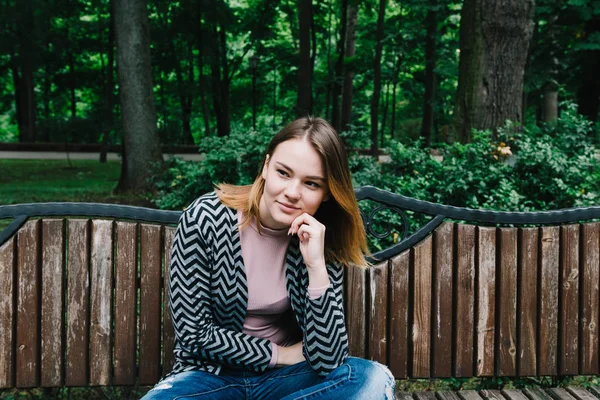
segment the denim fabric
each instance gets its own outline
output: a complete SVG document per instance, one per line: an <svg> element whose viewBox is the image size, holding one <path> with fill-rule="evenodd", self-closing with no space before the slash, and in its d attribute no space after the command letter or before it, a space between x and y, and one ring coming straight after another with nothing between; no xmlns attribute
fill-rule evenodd
<svg viewBox="0 0 600 400"><path fill-rule="evenodd" d="M318 376L305 361L288 367L273 369L263 373L257 373L224 369L220 375L199 371L180 372L161 381L143 397L144 400L205 399L259 400L266 399L283 399L287 400L298 399L388 400L394 398L394 378L386 367L375 362L353 357L349 357L344 364L337 368L324 378Z"/></svg>

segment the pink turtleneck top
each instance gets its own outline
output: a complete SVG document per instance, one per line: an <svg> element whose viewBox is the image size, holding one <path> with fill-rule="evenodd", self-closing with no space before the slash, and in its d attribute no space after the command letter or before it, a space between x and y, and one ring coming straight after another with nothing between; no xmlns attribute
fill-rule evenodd
<svg viewBox="0 0 600 400"><path fill-rule="evenodd" d="M243 327L243 332L250 335L270 340L272 344L272 356L269 366L274 367L277 363L279 346L290 346L301 340L299 329L295 320L287 293L285 277L286 257L289 240L287 229L275 230L261 226L261 234L257 230L256 220L253 219L248 227L240 231L240 240L248 286L248 307ZM307 288L310 298L318 298L326 291L327 287L317 288ZM243 219L242 212L238 210L238 223Z"/></svg>

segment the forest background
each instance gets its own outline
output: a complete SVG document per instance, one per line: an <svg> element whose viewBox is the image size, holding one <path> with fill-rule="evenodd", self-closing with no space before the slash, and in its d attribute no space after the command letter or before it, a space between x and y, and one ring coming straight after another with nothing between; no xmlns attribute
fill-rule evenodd
<svg viewBox="0 0 600 400"><path fill-rule="evenodd" d="M600 200L599 124L600 76L600 0L468 0L460 1L418 0L227 0L168 1L154 0L3 0L0 18L0 143L82 143L98 145L101 162L111 146L119 145L123 155L116 191L145 196L157 207L180 209L217 182L250 183L258 171L265 146L273 133L298 116L310 114L330 120L346 141L355 185L370 184L408 196L451 205L508 210L539 210L598 204ZM186 162L176 158L163 162L161 145L195 145L204 156L203 162Z"/></svg>

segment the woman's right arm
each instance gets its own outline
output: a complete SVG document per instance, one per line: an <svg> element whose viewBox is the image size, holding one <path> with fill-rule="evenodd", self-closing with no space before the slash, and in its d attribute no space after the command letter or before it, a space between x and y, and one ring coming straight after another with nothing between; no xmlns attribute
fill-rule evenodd
<svg viewBox="0 0 600 400"><path fill-rule="evenodd" d="M220 327L213 322L213 313L210 292L211 275L210 270L210 252L199 226L198 221L203 215L197 204L185 211L180 218L173 243L171 262L169 292L171 308L176 337L182 349L203 359L232 366L242 367L257 371L264 371L269 365L272 350L270 341Z"/></svg>

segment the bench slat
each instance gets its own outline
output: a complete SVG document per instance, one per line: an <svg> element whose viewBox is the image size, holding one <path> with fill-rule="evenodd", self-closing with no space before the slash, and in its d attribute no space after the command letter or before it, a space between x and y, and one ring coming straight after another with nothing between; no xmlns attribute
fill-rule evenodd
<svg viewBox="0 0 600 400"><path fill-rule="evenodd" d="M476 355L477 359L476 366L476 376L493 376L494 370L495 317L496 313L495 307L496 301L496 229L492 228L478 227L477 244L478 251L477 270L477 314L476 318L477 322L476 330L477 334Z"/></svg>
<svg viewBox="0 0 600 400"><path fill-rule="evenodd" d="M432 335L432 351L433 355L432 376L438 378L451 377L452 373L452 335L447 334L452 331L452 324L453 306L452 302L453 278L453 249L454 223L444 222L441 226L436 229L433 234L434 268L434 289L433 315L434 321Z"/></svg>
<svg viewBox="0 0 600 400"><path fill-rule="evenodd" d="M40 220L34 220L26 223L17 234L17 241L18 251L17 274L18 291L17 295L16 344L16 386L20 388L34 387L39 385L38 360L40 355L39 334L39 320L40 312L39 307L40 279L39 272Z"/></svg>
<svg viewBox="0 0 600 400"><path fill-rule="evenodd" d="M391 371L397 379L405 379L408 375L408 314L409 282L410 260L410 251L405 251L391 260L390 279L391 284L390 293L390 310L393 310L390 320L390 353L389 366Z"/></svg>
<svg viewBox="0 0 600 400"><path fill-rule="evenodd" d="M430 378L430 367L431 351L430 347L431 335L431 318L432 258L432 237L430 236L424 240L413 248L413 256L414 264L412 269L414 286L413 305L412 342L413 346L412 355L413 353L412 377L417 378Z"/></svg>
<svg viewBox="0 0 600 400"><path fill-rule="evenodd" d="M600 306L599 304L600 260L600 223L582 224L582 257L583 265L582 288L582 300L581 355L581 374L599 374L598 318Z"/></svg>
<svg viewBox="0 0 600 400"><path fill-rule="evenodd" d="M537 324L537 290L538 278L537 274L538 258L538 228L521 228L519 231L519 275L518 282L520 303L519 307L518 368L518 372L519 376L536 376Z"/></svg>
<svg viewBox="0 0 600 400"><path fill-rule="evenodd" d="M517 305L517 231L513 228L501 228L499 236L500 241L499 262L499 286L498 295L500 299L498 312L499 314L499 334L497 376L516 376L516 366L517 342L516 333L517 323L516 319Z"/></svg>
<svg viewBox="0 0 600 400"><path fill-rule="evenodd" d="M456 392L450 391L443 391L439 392L436 392L436 397L440 400L461 400L461 399Z"/></svg>
<svg viewBox="0 0 600 400"><path fill-rule="evenodd" d="M417 400L437 400L435 392L429 391L425 391L421 392L415 392L414 394L414 398Z"/></svg>
<svg viewBox="0 0 600 400"><path fill-rule="evenodd" d="M66 305L67 309L66 338L66 351L65 382L67 386L86 386L88 382L88 331L89 327L88 318L89 290L89 241L90 229L88 220L68 220L68 269Z"/></svg>
<svg viewBox="0 0 600 400"><path fill-rule="evenodd" d="M540 388L536 387L531 387L533 388L527 388L523 389L523 392L529 399L534 400L552 400L552 398L544 391Z"/></svg>
<svg viewBox="0 0 600 400"><path fill-rule="evenodd" d="M113 221L93 220L92 225L91 274L90 338L90 385L110 385L111 373L111 340L112 320L111 316L113 269Z"/></svg>
<svg viewBox="0 0 600 400"><path fill-rule="evenodd" d="M366 269L357 267L349 266L347 272L347 296L346 319L348 327L349 345L349 351L350 355L363 358L366 357L366 317L367 313L366 302Z"/></svg>
<svg viewBox="0 0 600 400"><path fill-rule="evenodd" d="M541 237L540 256L541 260L540 279L540 302L539 323L539 338L538 371L538 375L557 375L558 313L559 259L560 227L545 227L541 229Z"/></svg>
<svg viewBox="0 0 600 400"><path fill-rule="evenodd" d="M64 300L64 264L65 260L64 253L64 220L54 220L50 219L42 221L42 291L41 314L41 387L57 387L63 385L63 332Z"/></svg>
<svg viewBox="0 0 600 400"><path fill-rule="evenodd" d="M458 396L463 400L480 400L483 398L474 390L463 390L458 392Z"/></svg>
<svg viewBox="0 0 600 400"><path fill-rule="evenodd" d="M597 397L600 398L600 386L596 385L591 385L593 386L588 387L588 391L589 391Z"/></svg>
<svg viewBox="0 0 600 400"><path fill-rule="evenodd" d="M14 386L14 369L13 360L15 345L14 329L15 319L15 309L14 298L16 266L16 237L13 237L0 247L0 277L0 292L4 294L0 298L0 388L10 388Z"/></svg>
<svg viewBox="0 0 600 400"><path fill-rule="evenodd" d="M456 279L456 301L455 324L456 328L455 345L455 377L469 377L473 376L474 370L473 366L474 342L474 310L475 268L475 226L470 225L456 224L456 246L457 251L456 258L457 262Z"/></svg>
<svg viewBox="0 0 600 400"><path fill-rule="evenodd" d="M171 227L165 227L164 252L164 274L163 313L163 364L162 374L163 376L171 371L174 363L174 357L173 353L174 343L174 329L169 304L168 291L171 257L171 249L175 233L175 229Z"/></svg>
<svg viewBox="0 0 600 400"><path fill-rule="evenodd" d="M481 397L485 399L500 400L505 400L505 398L502 394L500 390L481 390L479 393Z"/></svg>
<svg viewBox="0 0 600 400"><path fill-rule="evenodd" d="M141 224L140 269L141 284L140 297L140 321L139 326L140 330L139 351L139 385L151 385L156 383L160 376L160 339L161 335L160 316L160 310L161 298L160 294L161 272L161 227L157 225Z"/></svg>
<svg viewBox="0 0 600 400"><path fill-rule="evenodd" d="M568 225L561 227L561 256L560 287L561 305L559 317L560 340L560 364L560 375L573 375L578 373L578 345L579 323L579 304L578 300L579 294L579 225Z"/></svg>
<svg viewBox="0 0 600 400"><path fill-rule="evenodd" d="M116 222L116 249L115 272L115 326L113 362L114 384L119 385L133 385L135 381L136 343L136 306L137 290L136 286L137 264L137 227L136 223Z"/></svg>
<svg viewBox="0 0 600 400"><path fill-rule="evenodd" d="M597 398L589 392L583 388L579 387L572 386L568 387L567 386L567 391L571 394L578 400L597 400Z"/></svg>
<svg viewBox="0 0 600 400"><path fill-rule="evenodd" d="M369 359L382 363L387 365L387 330L388 298L388 262L386 261L369 268L369 294L368 298L369 312L369 332L368 349Z"/></svg>

